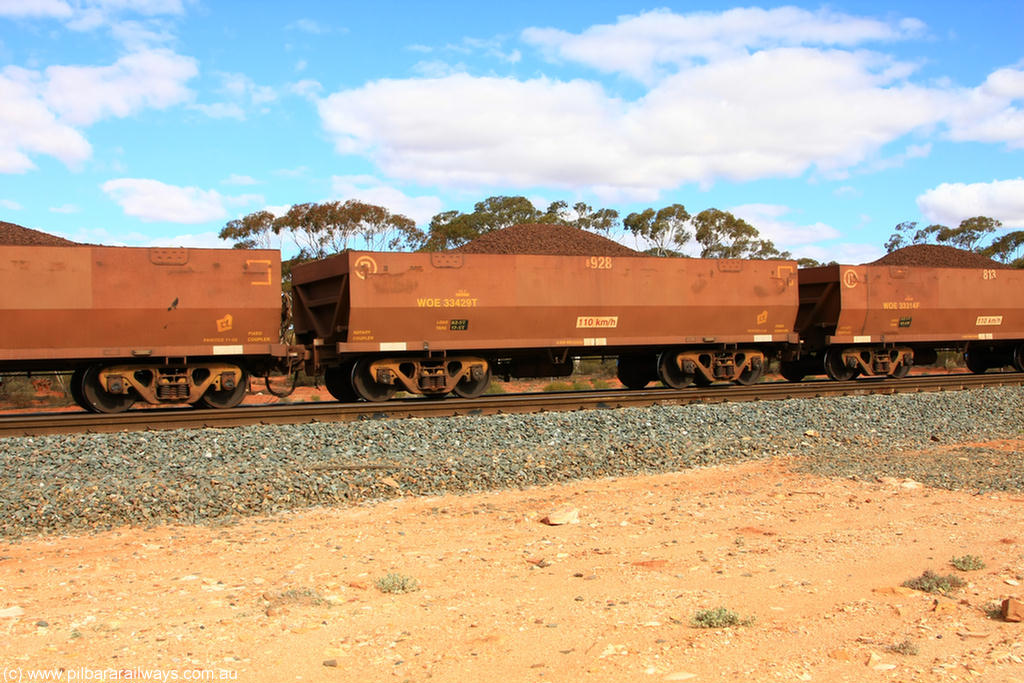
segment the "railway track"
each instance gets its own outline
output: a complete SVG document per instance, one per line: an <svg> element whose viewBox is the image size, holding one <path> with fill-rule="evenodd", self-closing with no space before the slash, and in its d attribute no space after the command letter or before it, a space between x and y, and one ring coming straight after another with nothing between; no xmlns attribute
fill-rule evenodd
<svg viewBox="0 0 1024 683"><path fill-rule="evenodd" d="M342 403L332 402L246 406L228 410L164 409L145 409L116 414L97 414L80 412L13 414L0 417L0 437L99 432L136 431L194 428L220 428L259 424L285 424L422 417L608 409L636 406L671 405L854 395L951 391L990 386L1024 386L1024 373L978 374L914 376L901 379L861 379L850 381L767 382L749 386L722 385L676 390L661 387L642 390L601 390L578 392L487 395L477 399L433 399L415 398L394 400L383 403Z"/></svg>

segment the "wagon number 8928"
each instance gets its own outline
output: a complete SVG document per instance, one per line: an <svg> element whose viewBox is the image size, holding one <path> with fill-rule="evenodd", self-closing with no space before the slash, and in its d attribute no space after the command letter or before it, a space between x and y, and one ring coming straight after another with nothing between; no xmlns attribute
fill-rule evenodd
<svg viewBox="0 0 1024 683"><path fill-rule="evenodd" d="M585 264L587 269L607 270L612 268L612 258L607 256L592 256L586 259Z"/></svg>

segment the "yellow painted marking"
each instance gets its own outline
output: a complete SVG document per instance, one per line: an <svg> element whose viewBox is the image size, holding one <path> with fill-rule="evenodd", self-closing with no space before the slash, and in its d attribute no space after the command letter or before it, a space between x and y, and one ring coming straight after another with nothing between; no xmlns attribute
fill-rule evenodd
<svg viewBox="0 0 1024 683"><path fill-rule="evenodd" d="M617 328L618 316L578 316L576 322L576 328L581 329L606 328Z"/></svg>
<svg viewBox="0 0 1024 683"><path fill-rule="evenodd" d="M272 285L272 269L270 260L246 260L246 269L248 270L259 271L251 267L254 266L261 266L265 268L265 279L252 280L251 285L260 286Z"/></svg>

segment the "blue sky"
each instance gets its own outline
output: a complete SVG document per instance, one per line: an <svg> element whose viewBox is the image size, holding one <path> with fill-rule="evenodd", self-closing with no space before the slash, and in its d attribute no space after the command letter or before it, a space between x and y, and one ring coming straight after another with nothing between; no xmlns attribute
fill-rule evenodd
<svg viewBox="0 0 1024 683"><path fill-rule="evenodd" d="M856 263L876 257L895 224L907 220L954 225L973 215L993 215L1008 228L1024 228L1024 4L1010 1L773 3L516 2L493 8L478 2L217 2L197 0L0 0L0 218L78 240L110 244L219 246L216 234L228 220L265 208L281 213L294 203L354 198L376 203L425 223L440 210L471 210L474 203L492 195L526 195L540 208L559 198L629 212L681 202L693 213L712 207L731 210L795 255Z"/></svg>

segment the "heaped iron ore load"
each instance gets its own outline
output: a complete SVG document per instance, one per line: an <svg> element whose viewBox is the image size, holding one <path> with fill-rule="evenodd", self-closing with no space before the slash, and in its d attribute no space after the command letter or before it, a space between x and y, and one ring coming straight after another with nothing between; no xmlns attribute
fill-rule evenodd
<svg viewBox="0 0 1024 683"><path fill-rule="evenodd" d="M909 266L917 266L943 268L970 268L993 269L1009 269L1007 265L975 252L967 251L946 245L926 244L914 244L893 251L868 265Z"/></svg>
<svg viewBox="0 0 1024 683"><path fill-rule="evenodd" d="M244 398L250 373L264 373L288 355L280 341L281 303L280 252L222 249L26 246L0 246L0 371L29 370L74 370L71 389L78 403L91 410L109 412L121 411L140 399L150 403L197 403L209 407L229 407Z"/></svg>
<svg viewBox="0 0 1024 683"><path fill-rule="evenodd" d="M8 222L0 221L0 246L75 246L78 244L70 240Z"/></svg>
<svg viewBox="0 0 1024 683"><path fill-rule="evenodd" d="M508 254L608 256L638 256L642 254L606 237L565 225L533 224L520 224L487 233L452 251L469 254Z"/></svg>
<svg viewBox="0 0 1024 683"><path fill-rule="evenodd" d="M385 400L399 388L412 393L478 395L488 388L492 374L528 377L570 374L574 355L619 355L619 377L627 386L640 387L658 379L673 387L724 379L750 384L761 376L771 355L796 340L792 327L798 305L795 262L601 256L502 255L463 253L385 253L351 252L293 268L294 322L297 340L313 350L309 368L326 368L326 386L335 397Z"/></svg>

